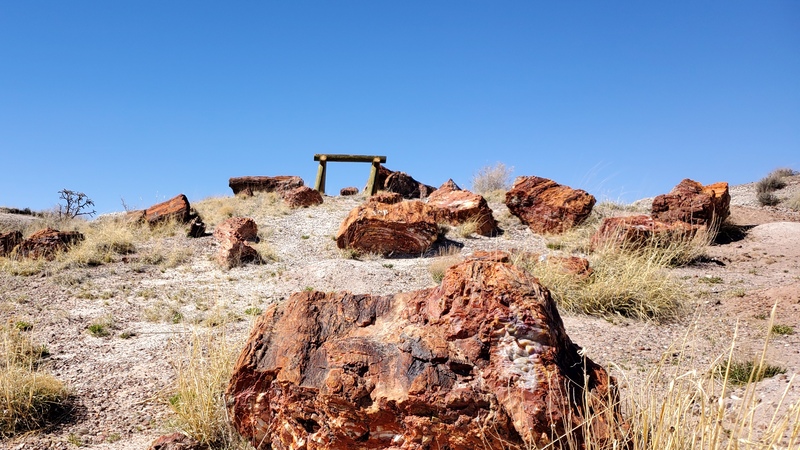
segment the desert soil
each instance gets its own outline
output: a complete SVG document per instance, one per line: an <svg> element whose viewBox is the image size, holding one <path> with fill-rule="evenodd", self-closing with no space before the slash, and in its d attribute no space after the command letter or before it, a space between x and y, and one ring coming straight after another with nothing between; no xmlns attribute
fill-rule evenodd
<svg viewBox="0 0 800 450"><path fill-rule="evenodd" d="M78 441L94 449L145 449L155 437L173 431L168 400L173 388L175 362L185 358L194 335L209 331L214 323L232 342L244 343L252 322L251 307L261 310L303 289L383 294L415 290L435 285L428 267L443 256L388 260L374 255L352 260L337 249L333 237L346 214L364 198L326 196L324 205L277 214L255 215L261 234L278 255L277 261L225 270L214 264L216 244L212 236L195 239L175 236L137 246L137 254L103 266L46 271L32 276L16 276L0 271L0 320L32 322L31 339L46 345L50 353L44 367L65 383L74 396L69 412L59 422L43 430L0 442L0 447L15 449L73 448ZM573 341L584 348L588 356L608 368L625 386L674 353L677 345L685 340L696 353L695 367L708 369L716 357L725 353L737 333L737 355L756 356L763 346L770 309L776 304L776 323L794 328L795 334L773 336L768 344L767 361L786 367L786 373L758 383L757 394L762 399L757 413L768 418L792 377L800 374L800 214L787 209L759 207L756 202L753 184L732 187L732 222L744 231L729 242L708 246L706 260L672 272L687 288L686 315L680 320L662 324L615 317L603 318L563 313L566 329ZM513 217L502 203L490 203L505 233L495 238L447 236L462 246L456 255L461 258L476 250L512 249L548 253L543 237L535 234ZM171 269L136 257L149 251L180 252L187 259ZM109 337L93 337L86 328L97 321L112 323ZM800 191L800 177L795 176L781 196ZM788 401L800 401L800 388L795 381L788 394ZM741 389L728 391L725 402L741 401ZM26 220L17 216L1 215L1 221Z"/></svg>

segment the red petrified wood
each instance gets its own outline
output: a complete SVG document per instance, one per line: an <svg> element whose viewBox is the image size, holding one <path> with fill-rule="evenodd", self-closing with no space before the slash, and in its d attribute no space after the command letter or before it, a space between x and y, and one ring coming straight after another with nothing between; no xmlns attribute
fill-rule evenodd
<svg viewBox="0 0 800 450"><path fill-rule="evenodd" d="M0 256L8 256L18 244L22 242L23 234L19 231L12 231L5 233L0 233Z"/></svg>
<svg viewBox="0 0 800 450"><path fill-rule="evenodd" d="M584 448L583 423L591 421L593 444L601 448L617 437L605 419L614 416L615 386L604 369L579 354L579 347L570 340L548 291L530 276L509 264L487 261L466 261L448 270L440 287L386 296L356 295L348 293L300 292L267 310L258 320L238 360L226 394L235 428L258 449L491 449L518 449L543 448L570 430L577 448Z"/></svg>
<svg viewBox="0 0 800 450"><path fill-rule="evenodd" d="M646 215L604 218L599 228L591 238L590 244L592 251L605 246L624 247L631 249L636 249L648 244L663 244L672 240L683 241L694 236L698 230L698 226L694 226L680 221L671 223L663 222Z"/></svg>
<svg viewBox="0 0 800 450"><path fill-rule="evenodd" d="M289 207L293 208L308 207L318 205L323 203L323 198L319 191L318 191L306 186L302 186L290 190L284 191L281 194L284 200Z"/></svg>
<svg viewBox="0 0 800 450"><path fill-rule="evenodd" d="M712 225L723 221L729 216L730 196L727 182L720 182L705 186L690 179L684 179L667 194L659 195L653 200L651 214L656 219L666 222L681 221L695 225Z"/></svg>
<svg viewBox="0 0 800 450"><path fill-rule="evenodd" d="M482 196L460 188L450 179L428 197L428 205L434 207L434 219L439 223L447 223L451 225L460 225L472 221L476 222L476 233L487 236L495 234L498 230L496 221L493 216L493 212L486 201Z"/></svg>
<svg viewBox="0 0 800 450"><path fill-rule="evenodd" d="M350 248L358 251L388 255L419 255L428 250L438 237L438 227L433 217L432 208L418 200L391 204L370 200L351 211L340 227L337 236L337 244L340 249Z"/></svg>
<svg viewBox="0 0 800 450"><path fill-rule="evenodd" d="M505 202L512 214L516 216L532 230L537 233L561 233L581 223L590 215L596 199L585 191L573 189L559 184L551 180L534 176L517 178L513 186L506 194Z"/></svg>
<svg viewBox="0 0 800 450"><path fill-rule="evenodd" d="M293 189L304 185L302 178L295 176L245 176L243 177L233 177L229 179L229 186L235 195L239 194L252 195L256 192L278 192Z"/></svg>
<svg viewBox="0 0 800 450"><path fill-rule="evenodd" d="M58 251L65 251L71 246L83 240L85 236L81 233L76 231L63 232L49 228L38 231L34 233L17 246L16 250L16 254L21 257L53 259Z"/></svg>
<svg viewBox="0 0 800 450"><path fill-rule="evenodd" d="M218 263L225 268L230 268L241 265L248 262L258 262L262 260L256 249L251 246L250 242L257 242L257 225L251 218L235 217L227 220L218 226L213 233L218 242L220 247L217 256Z"/></svg>

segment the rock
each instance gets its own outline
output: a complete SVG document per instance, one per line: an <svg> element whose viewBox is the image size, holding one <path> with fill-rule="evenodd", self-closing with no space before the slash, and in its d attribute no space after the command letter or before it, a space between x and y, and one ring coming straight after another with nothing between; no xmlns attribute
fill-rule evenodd
<svg viewBox="0 0 800 450"><path fill-rule="evenodd" d="M199 215L195 215L193 219L191 220L187 234L188 237L198 238L206 235L206 227Z"/></svg>
<svg viewBox="0 0 800 450"><path fill-rule="evenodd" d="M692 237L701 228L680 221L670 223L661 221L646 215L638 215L634 216L604 218L599 228L591 238L590 246L593 251L605 246L622 247L633 249L639 248L651 242L662 243L677 239L684 240L688 237Z"/></svg>
<svg viewBox="0 0 800 450"><path fill-rule="evenodd" d="M181 433L176 432L168 435L161 436L154 440L149 447L148 450L208 450L208 446L204 445L197 441Z"/></svg>
<svg viewBox="0 0 800 450"><path fill-rule="evenodd" d="M386 191L398 193L407 199L426 198L437 188L419 182L404 172L393 172L386 177L383 187Z"/></svg>
<svg viewBox="0 0 800 450"><path fill-rule="evenodd" d="M340 195L345 196L349 196L356 195L359 193L359 189L356 187L345 187L340 190Z"/></svg>
<svg viewBox="0 0 800 450"><path fill-rule="evenodd" d="M19 244L16 249L16 253L19 257L54 259L58 251L66 251L71 246L85 239L82 233L75 231L63 232L49 228L37 231Z"/></svg>
<svg viewBox="0 0 800 450"><path fill-rule="evenodd" d="M565 274L572 275L580 279L584 279L588 278L592 275L593 270L590 266L590 262L585 258L574 256L546 256L546 262L553 264L557 264Z"/></svg>
<svg viewBox="0 0 800 450"><path fill-rule="evenodd" d="M433 218L432 208L419 201L407 201L391 204L368 201L351 211L340 227L337 234L337 244L340 249L350 248L362 252L379 253L387 256L408 255L422 255L438 239L438 227Z"/></svg>
<svg viewBox="0 0 800 450"><path fill-rule="evenodd" d="M261 262L261 258L257 250L248 243L253 242L257 242L257 224L251 218L233 217L220 224L215 230L213 234L220 246L217 256L217 260L220 266L228 269L234 267L250 262Z"/></svg>
<svg viewBox="0 0 800 450"><path fill-rule="evenodd" d="M395 193L384 191L380 191L373 195L368 198L367 202L376 203L393 204L398 203L403 201L402 195Z"/></svg>
<svg viewBox="0 0 800 450"><path fill-rule="evenodd" d="M604 409L616 415L616 385L603 368L579 354L580 348L568 338L552 297L534 278L506 263L470 260L448 269L440 287L386 296L354 295L350 293L299 292L260 315L236 364L226 394L234 427L257 448L373 449L517 449L542 448L571 428L576 448L584 448L583 425L592 427L593 448L604 448L614 432L605 421Z"/></svg>
<svg viewBox="0 0 800 450"><path fill-rule="evenodd" d="M428 205L434 207L434 220L438 223L447 223L455 226L474 221L476 225L476 233L486 236L495 235L498 231L497 222L493 216L493 212L484 198L480 195L459 188L453 181L449 180L428 197Z"/></svg>
<svg viewBox="0 0 800 450"><path fill-rule="evenodd" d="M467 259L481 261L486 261L501 262L506 263L510 261L510 256L509 252L504 251L500 250L488 251L484 251L478 250L469 255Z"/></svg>
<svg viewBox="0 0 800 450"><path fill-rule="evenodd" d="M281 195L286 204L291 208L308 207L318 205L323 203L323 198L319 191L313 189L306 186L302 186L290 190L281 192Z"/></svg>
<svg viewBox="0 0 800 450"><path fill-rule="evenodd" d="M512 187L506 194L505 203L512 214L516 216L532 230L537 233L561 233L583 222L589 215L595 203L595 198L585 191L572 189L545 178L531 176L529 177L518 177Z"/></svg>
<svg viewBox="0 0 800 450"><path fill-rule="evenodd" d="M16 246L22 242L23 234L19 231L11 231L6 233L0 233L0 257L4 257L10 255Z"/></svg>
<svg viewBox="0 0 800 450"><path fill-rule="evenodd" d="M703 225L710 226L722 223L730 214L730 196L727 182L720 182L705 186L690 179L684 179L667 194L657 196L652 203L651 214L653 218L665 222L681 221L695 225Z"/></svg>
<svg viewBox="0 0 800 450"><path fill-rule="evenodd" d="M179 194L178 196L166 201L152 206L145 210L144 218L151 225L162 223L173 220L179 223L188 223L190 219L190 205L187 197L183 194Z"/></svg>
<svg viewBox="0 0 800 450"><path fill-rule="evenodd" d="M297 176L246 176L244 177L234 177L229 179L229 186L233 191L234 195L240 194L247 195L252 195L256 192L276 192L287 191L304 185L303 180Z"/></svg>

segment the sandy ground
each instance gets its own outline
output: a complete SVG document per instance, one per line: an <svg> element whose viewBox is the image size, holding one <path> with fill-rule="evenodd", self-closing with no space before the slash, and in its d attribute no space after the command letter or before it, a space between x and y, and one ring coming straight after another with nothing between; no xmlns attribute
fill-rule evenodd
<svg viewBox="0 0 800 450"><path fill-rule="evenodd" d="M380 294L414 290L435 285L428 267L440 257L393 259L370 256L357 260L345 258L332 240L344 216L362 199L326 196L323 206L284 213L254 216L267 243L276 251L279 260L225 271L213 262L216 246L213 237L191 239L178 236L140 245L133 257L106 265L57 271L50 269L32 276L16 276L0 271L0 320L32 322L31 339L46 345L51 353L44 366L67 385L73 394L72 406L61 421L43 430L0 442L0 448L22 449L73 448L77 442L95 449L143 449L158 436L171 430L172 413L167 402L175 379L174 363L187 355L187 348L196 332L208 332L211 323L220 323L230 341L243 342L251 326L250 308L262 309L302 289L335 290ZM687 316L673 323L659 324L620 318L602 318L564 314L568 334L596 361L609 368L623 383L640 377L672 351L688 335L688 345L697 351L696 367L707 367L729 347L736 332L738 355L757 355L763 346L768 314L776 303L776 323L794 328L795 334L772 337L767 350L768 360L786 367L786 374L760 382L757 389L764 406L759 414L768 416L793 375L800 374L800 214L787 209L757 207L751 184L732 188L732 221L741 231L726 243L709 246L707 261L672 271L687 286ZM506 233L495 238L448 236L462 246L457 255L466 255L476 250L507 249L546 252L545 240L518 222L501 203L491 204ZM187 260L172 267L147 263L135 256L150 251L182 252ZM99 338L87 333L87 326L98 321L111 322L111 336ZM789 399L800 400L800 389L796 385L789 390ZM784 195L800 190L800 180L794 180ZM742 392L729 391L727 402L735 402ZM5 227L16 218L0 214L0 221Z"/></svg>

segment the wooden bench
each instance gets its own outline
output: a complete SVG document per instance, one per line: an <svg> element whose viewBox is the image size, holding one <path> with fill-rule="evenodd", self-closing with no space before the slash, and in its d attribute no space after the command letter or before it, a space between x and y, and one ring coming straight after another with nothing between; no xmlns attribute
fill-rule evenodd
<svg viewBox="0 0 800 450"><path fill-rule="evenodd" d="M326 167L328 162L353 162L372 163L371 170L366 189L367 195L373 195L377 189L376 180L380 164L386 162L386 156L355 155L339 154L314 154L314 161L319 161L319 165L315 185L315 190L319 191L321 194L325 194Z"/></svg>

